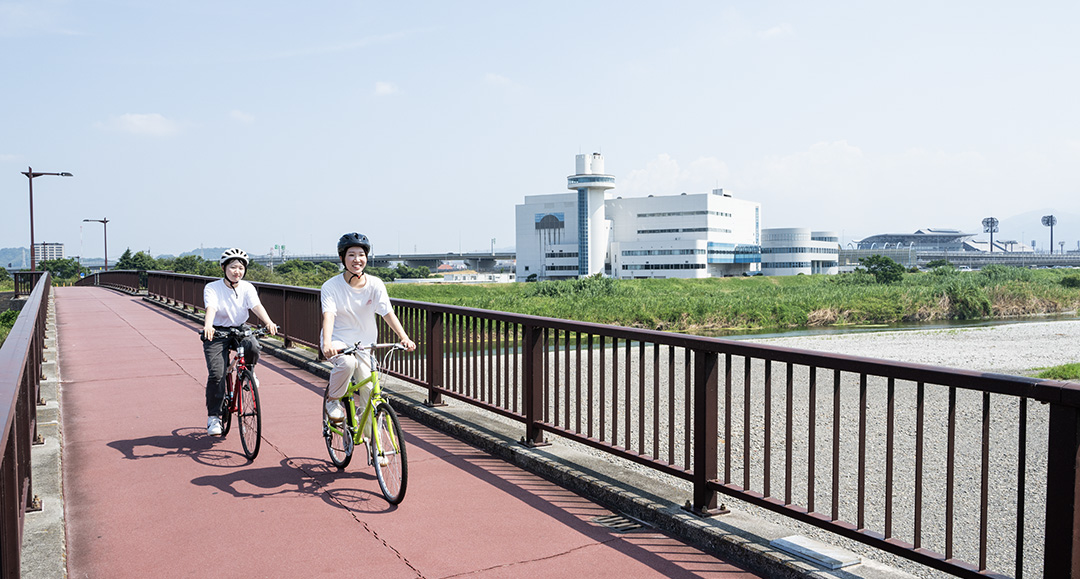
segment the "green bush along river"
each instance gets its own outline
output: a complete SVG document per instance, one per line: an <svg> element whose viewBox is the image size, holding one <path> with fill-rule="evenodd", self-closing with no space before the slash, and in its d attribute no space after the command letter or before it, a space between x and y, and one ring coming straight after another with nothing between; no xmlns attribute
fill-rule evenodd
<svg viewBox="0 0 1080 579"><path fill-rule="evenodd" d="M924 273L905 273L897 283L881 283L866 271L828 276L823 275L779 277L760 276L700 279L616 280L598 277L569 281L476 285L440 284L388 284L390 294L396 298L583 321L682 332L704 333L731 330L753 330L998 318L1075 312L1080 301L1080 273L1070 269L1031 270L994 265L968 273L944 266Z"/></svg>

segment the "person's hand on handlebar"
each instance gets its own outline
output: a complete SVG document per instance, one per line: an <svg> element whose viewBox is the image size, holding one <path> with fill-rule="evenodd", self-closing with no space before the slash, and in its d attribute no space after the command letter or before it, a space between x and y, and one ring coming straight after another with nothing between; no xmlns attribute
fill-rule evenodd
<svg viewBox="0 0 1080 579"><path fill-rule="evenodd" d="M339 351L338 349L334 347L332 343L329 342L323 345L322 352L324 358L328 360L337 355L338 355Z"/></svg>
<svg viewBox="0 0 1080 579"><path fill-rule="evenodd" d="M416 348L416 344L412 340L406 337L401 339L399 343L408 351L414 351Z"/></svg>
<svg viewBox="0 0 1080 579"><path fill-rule="evenodd" d="M265 325L267 329L271 335L277 335L278 327L276 324L271 321Z"/></svg>
<svg viewBox="0 0 1080 579"><path fill-rule="evenodd" d="M209 341L213 340L215 331L212 325L204 325L203 331L202 333L204 341Z"/></svg>

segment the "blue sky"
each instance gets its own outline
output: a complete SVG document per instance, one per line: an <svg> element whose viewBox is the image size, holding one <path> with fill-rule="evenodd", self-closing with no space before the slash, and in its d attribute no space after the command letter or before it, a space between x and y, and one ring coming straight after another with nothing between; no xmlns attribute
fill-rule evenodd
<svg viewBox="0 0 1080 579"><path fill-rule="evenodd" d="M284 243L290 253L330 253L341 232L362 231L383 251L469 251L514 245L514 207L527 195L564 192L577 153L602 152L619 196L678 194L720 187L763 205L763 226L838 230L845 242L878 232L947 226L977 233L983 217L994 216L1013 227L998 236L1047 241L1038 219L1013 226L1015 215L1056 213L1055 239L1077 247L1080 179L1080 40L1077 2L689 2L357 2L44 0L0 2L0 189L5 207L0 247L28 246L27 180L19 171L73 172L75 178L35 178L35 240L66 243L68 255L102 256L101 225L81 220L108 217L112 259L125 248L175 254L199 247L239 246L257 254Z"/></svg>

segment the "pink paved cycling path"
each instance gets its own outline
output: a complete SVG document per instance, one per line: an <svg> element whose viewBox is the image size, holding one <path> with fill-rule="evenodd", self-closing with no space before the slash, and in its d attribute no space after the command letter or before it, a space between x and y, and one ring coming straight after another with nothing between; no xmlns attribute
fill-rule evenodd
<svg viewBox="0 0 1080 579"><path fill-rule="evenodd" d="M591 521L611 512L554 484L408 419L403 420L409 451L410 480L406 501L391 508L379 493L372 469L358 459L343 472L329 465L319 425L322 379L265 355L257 368L264 413L263 446L255 462L245 460L235 428L225 439L205 435L204 383L207 371L194 324L134 297L99 288L73 287L55 289L62 387L63 463L69 577L326 577L339 576L444 578L449 577L753 577L757 576L657 532L618 533Z"/></svg>

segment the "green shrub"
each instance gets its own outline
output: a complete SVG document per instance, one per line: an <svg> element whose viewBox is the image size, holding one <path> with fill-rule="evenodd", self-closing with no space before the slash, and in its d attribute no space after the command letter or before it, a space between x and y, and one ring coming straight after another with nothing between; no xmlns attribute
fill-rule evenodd
<svg viewBox="0 0 1080 579"><path fill-rule="evenodd" d="M962 320L971 319L976 319L988 316L992 310L990 299L982 289L967 283L963 283L958 280L953 280L945 287L945 294L949 301L949 318Z"/></svg>
<svg viewBox="0 0 1080 579"><path fill-rule="evenodd" d="M1010 281L1030 281L1033 276L1031 270L1025 268L1011 267L994 264L984 266L977 275L987 283L994 284L1001 284Z"/></svg>
<svg viewBox="0 0 1080 579"><path fill-rule="evenodd" d="M19 315L19 310L10 309L0 313L0 326L11 328L14 324Z"/></svg>
<svg viewBox="0 0 1080 579"><path fill-rule="evenodd" d="M1063 287L1068 288L1080 288L1080 275L1072 274L1066 276L1061 279L1060 283Z"/></svg>
<svg viewBox="0 0 1080 579"><path fill-rule="evenodd" d="M1044 379L1057 380L1061 381L1066 380L1071 380L1073 381L1080 380L1080 363L1072 363L1044 369L1035 376Z"/></svg>
<svg viewBox="0 0 1080 579"><path fill-rule="evenodd" d="M829 278L829 282L844 286L856 286L875 285L878 281L874 276L865 270L860 269L853 272L843 273L837 275Z"/></svg>

